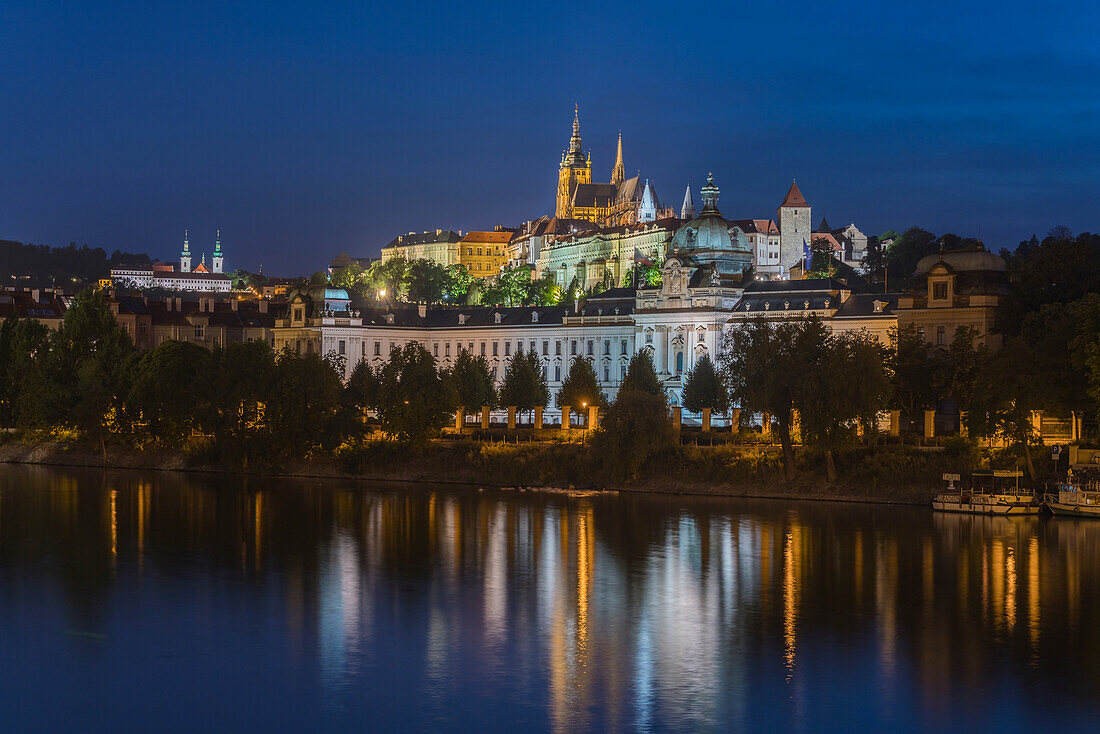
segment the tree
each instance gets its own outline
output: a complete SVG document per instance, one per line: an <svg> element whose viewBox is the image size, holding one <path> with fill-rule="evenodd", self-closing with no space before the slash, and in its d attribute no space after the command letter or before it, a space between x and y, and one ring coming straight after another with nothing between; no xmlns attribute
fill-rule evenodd
<svg viewBox="0 0 1100 734"><path fill-rule="evenodd" d="M358 290L363 282L364 271L361 265L357 262L353 262L346 267L334 269L332 273L330 281L332 285L349 291Z"/></svg>
<svg viewBox="0 0 1100 734"><path fill-rule="evenodd" d="M250 464L266 456L266 427L269 420L268 401L275 374L275 357L268 343L264 339L251 342L230 344L214 349L209 362L208 397L210 413L206 421L207 430L213 434L216 447L224 462L236 464L247 470Z"/></svg>
<svg viewBox="0 0 1100 734"><path fill-rule="evenodd" d="M509 306L526 305L530 303L529 298L531 282L531 268L528 264L515 267L506 267L497 277L503 297L503 303Z"/></svg>
<svg viewBox="0 0 1100 734"><path fill-rule="evenodd" d="M1033 480L1037 476L1030 447L1037 438L1032 421L1033 412L1043 408L1041 382L1035 368L1039 355L1020 337L1010 337L999 352L988 357L979 371L971 411L967 419L973 435L1002 435L1008 442L1021 447L1029 475Z"/></svg>
<svg viewBox="0 0 1100 734"><path fill-rule="evenodd" d="M148 427L149 432L158 440L177 442L187 437L207 413L206 405L209 394L209 378L212 356L209 351L194 343L170 340L139 356L133 370L132 381L128 394L128 404Z"/></svg>
<svg viewBox="0 0 1100 734"><path fill-rule="evenodd" d="M625 390L634 390L665 398L666 394L654 366L652 359L652 350L647 348L635 353L632 357L628 366L627 372L619 388L620 393Z"/></svg>
<svg viewBox="0 0 1100 734"><path fill-rule="evenodd" d="M768 413L774 416L784 458L785 474L788 480L794 479L794 458L791 430L792 413L803 393L799 380L812 379L810 371L829 334L818 316L775 323L760 316L749 320L745 325L732 331L721 356L721 371L730 387L730 395L742 409L754 413Z"/></svg>
<svg viewBox="0 0 1100 734"><path fill-rule="evenodd" d="M528 289L528 293L525 303L538 306L550 306L558 304L562 297L562 290L557 284L553 274L547 273L540 278L531 282Z"/></svg>
<svg viewBox="0 0 1100 734"><path fill-rule="evenodd" d="M446 279L444 287L444 299L452 303L466 303L475 279L469 272L465 265L455 264L446 267Z"/></svg>
<svg viewBox="0 0 1100 734"><path fill-rule="evenodd" d="M682 393L682 401L685 408L694 413L700 413L707 407L717 414L724 414L729 408L729 398L727 390L713 363L708 354L703 354L686 376Z"/></svg>
<svg viewBox="0 0 1100 734"><path fill-rule="evenodd" d="M448 285L448 273L446 269L434 261L426 259L417 259L409 263L407 274L407 289L409 301L423 303L437 303L441 301Z"/></svg>
<svg viewBox="0 0 1100 734"><path fill-rule="evenodd" d="M383 261L379 261L372 264L369 271L369 278L377 286L379 291L385 291L381 296L399 301L407 286L410 263L406 257L398 256Z"/></svg>
<svg viewBox="0 0 1100 734"><path fill-rule="evenodd" d="M289 458L302 458L316 448L328 444L333 437L332 428L337 412L342 386L340 378L330 362L316 354L301 354L287 349L276 356L273 378L266 406L266 429L274 455Z"/></svg>
<svg viewBox="0 0 1100 734"><path fill-rule="evenodd" d="M892 244L887 247L884 266L890 273L889 278L894 282L900 282L911 278L915 272L918 261L926 255L933 254L938 250L936 236L930 232L914 226L897 237Z"/></svg>
<svg viewBox="0 0 1100 734"><path fill-rule="evenodd" d="M852 442L858 421L871 421L884 404L889 385L885 371L883 349L874 337L865 333L849 333L841 335L828 336L808 351L808 369L797 378L800 395L796 396L795 403L801 412L803 438L821 450L825 456L827 479L832 482L838 478L834 454Z"/></svg>
<svg viewBox="0 0 1100 734"><path fill-rule="evenodd" d="M515 353L508 364L500 392L500 403L505 406L515 406L518 411L525 412L533 411L537 407L545 407L549 401L549 389L543 376L541 363L537 355L533 350Z"/></svg>
<svg viewBox="0 0 1100 734"><path fill-rule="evenodd" d="M954 401L962 411L968 410L973 398L979 368L986 355L985 345L978 347L975 343L979 333L975 329L965 326L958 326L952 340L944 356L944 397Z"/></svg>
<svg viewBox="0 0 1100 734"><path fill-rule="evenodd" d="M48 328L38 321L31 319L20 319L12 315L0 325L0 426L10 427L15 425L17 417L17 403L21 394L27 389L27 377L33 370L40 369L48 354L50 333Z"/></svg>
<svg viewBox="0 0 1100 734"><path fill-rule="evenodd" d="M569 405L576 409L586 406L596 405L602 408L606 408L607 404L606 396L600 388L594 366L589 359L582 357L575 357L572 362L568 373L557 396L557 406Z"/></svg>
<svg viewBox="0 0 1100 734"><path fill-rule="evenodd" d="M890 331L891 349L888 365L892 386L891 403L911 419L920 415L921 411L933 408L944 395L948 369L944 351L935 348L919 333L914 325L906 324Z"/></svg>
<svg viewBox="0 0 1100 734"><path fill-rule="evenodd" d="M438 431L447 423L455 402L454 391L436 370L434 359L428 351L416 341L394 350L379 374L377 409L383 430L399 440L422 443L433 433Z"/></svg>
<svg viewBox="0 0 1100 734"><path fill-rule="evenodd" d="M637 389L620 389L616 399L607 410L601 426L593 440L594 448L601 461L601 469L612 482L622 482L636 479L646 463L654 457L674 450L676 443L674 429L668 418L667 400L664 396Z"/></svg>
<svg viewBox="0 0 1100 734"><path fill-rule="evenodd" d="M458 354L454 365L446 377L458 406L464 413L478 410L482 406L493 407L498 403L492 375L484 356L472 356L468 349L463 349Z"/></svg>

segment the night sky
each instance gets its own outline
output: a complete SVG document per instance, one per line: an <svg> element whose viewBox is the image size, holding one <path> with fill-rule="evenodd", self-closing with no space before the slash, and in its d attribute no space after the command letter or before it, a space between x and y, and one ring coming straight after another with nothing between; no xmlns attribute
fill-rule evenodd
<svg viewBox="0 0 1100 734"><path fill-rule="evenodd" d="M854 221L868 234L914 226L981 237L995 250L1060 224L1074 231L1097 230L1100 170L1100 13L1095 2L904 3L668 3L424 3L40 2L4 0L0 13L0 238L56 245L75 242L175 259L186 226L194 251L211 251L216 227L221 227L228 266L285 275L322 269L338 251L370 256L397 234L440 227L467 230L519 223L551 211L561 150L567 145L574 103L580 104L583 144L592 151L594 180L608 181L618 130L622 129L628 177L639 171L678 209L688 179L696 190L713 169L727 218L772 217L793 177L811 203L815 226L823 213L834 227Z"/></svg>

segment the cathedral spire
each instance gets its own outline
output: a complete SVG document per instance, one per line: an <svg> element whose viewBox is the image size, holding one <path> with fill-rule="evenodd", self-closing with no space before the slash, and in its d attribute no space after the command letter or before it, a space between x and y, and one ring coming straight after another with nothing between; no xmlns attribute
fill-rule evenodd
<svg viewBox="0 0 1100 734"><path fill-rule="evenodd" d="M582 151L582 142L580 134L579 121L579 107L575 104L575 111L569 148L564 161L567 166L572 165L583 165L586 161L585 157Z"/></svg>
<svg viewBox="0 0 1100 734"><path fill-rule="evenodd" d="M688 221L696 218L696 212L692 197L691 191L689 182L686 188L680 215L681 220Z"/></svg>
<svg viewBox="0 0 1100 734"><path fill-rule="evenodd" d="M610 183L616 186L621 185L625 179L625 168L623 158L621 130L618 136L618 140L616 160L612 171Z"/></svg>
<svg viewBox="0 0 1100 734"><path fill-rule="evenodd" d="M189 244L188 231L186 228L183 243L183 248L180 254L180 272L191 272L191 254L189 250Z"/></svg>

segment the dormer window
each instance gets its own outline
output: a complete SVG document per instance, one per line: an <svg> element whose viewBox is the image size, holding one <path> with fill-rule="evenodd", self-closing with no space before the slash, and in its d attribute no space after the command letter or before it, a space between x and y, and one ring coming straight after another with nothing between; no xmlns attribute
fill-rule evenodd
<svg viewBox="0 0 1100 734"><path fill-rule="evenodd" d="M498 312L494 314L494 323L499 325L502 321L502 315Z"/></svg>
<svg viewBox="0 0 1100 734"><path fill-rule="evenodd" d="M875 300L873 304L875 313L880 313L884 310L885 303L881 301Z"/></svg>
<svg viewBox="0 0 1100 734"><path fill-rule="evenodd" d="M947 282L938 282L933 284L933 299L938 300L947 300Z"/></svg>
<svg viewBox="0 0 1100 734"><path fill-rule="evenodd" d="M394 314L391 313L386 315L386 320L387 324L393 324L395 318Z"/></svg>
<svg viewBox="0 0 1100 734"><path fill-rule="evenodd" d="M538 312L536 311L532 311L531 314L531 319L532 323L537 323L538 321Z"/></svg>
<svg viewBox="0 0 1100 734"><path fill-rule="evenodd" d="M459 314L458 317L458 324L461 325L465 325L467 319L467 315L465 314Z"/></svg>
<svg viewBox="0 0 1100 734"><path fill-rule="evenodd" d="M804 304L804 309L809 309L810 303L808 300L805 300L803 306Z"/></svg>

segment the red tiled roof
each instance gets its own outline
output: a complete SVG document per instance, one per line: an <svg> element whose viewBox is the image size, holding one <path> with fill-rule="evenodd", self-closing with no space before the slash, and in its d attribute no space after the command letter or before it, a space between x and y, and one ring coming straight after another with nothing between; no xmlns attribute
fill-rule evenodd
<svg viewBox="0 0 1100 734"><path fill-rule="evenodd" d="M781 206L782 207L804 207L808 205L795 181L792 181L792 184Z"/></svg>

